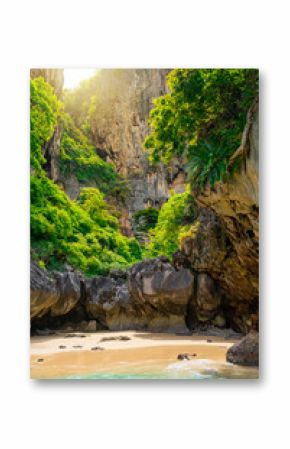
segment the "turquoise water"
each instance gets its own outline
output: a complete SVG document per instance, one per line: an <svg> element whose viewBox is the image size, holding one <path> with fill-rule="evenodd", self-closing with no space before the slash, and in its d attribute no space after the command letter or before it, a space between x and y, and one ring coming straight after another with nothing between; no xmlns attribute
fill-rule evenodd
<svg viewBox="0 0 290 449"><path fill-rule="evenodd" d="M217 365L208 360L201 360L195 361L183 361L170 364L159 372L154 372L153 370L141 372L130 372L127 370L117 373L112 372L104 373L76 374L65 377L67 379L97 379L104 380L108 379L117 380L121 379L144 380L152 380L157 379L161 380L172 379L203 380L218 379L253 379L258 378L258 368L241 367L227 363Z"/></svg>

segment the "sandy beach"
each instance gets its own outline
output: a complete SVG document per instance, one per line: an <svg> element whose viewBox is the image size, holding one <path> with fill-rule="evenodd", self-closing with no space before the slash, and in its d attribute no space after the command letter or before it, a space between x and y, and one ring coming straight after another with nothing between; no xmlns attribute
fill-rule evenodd
<svg viewBox="0 0 290 449"><path fill-rule="evenodd" d="M65 333L48 336L36 336L31 338L31 379L70 378L133 378L188 378L210 378L215 377L238 378L255 378L259 375L257 368L239 367L226 362L226 352L231 345L236 342L218 337L192 336L185 336L172 334L139 332L133 331L118 332L74 333ZM183 353L189 354L189 360L178 360L177 355ZM102 339L113 339L107 341Z"/></svg>

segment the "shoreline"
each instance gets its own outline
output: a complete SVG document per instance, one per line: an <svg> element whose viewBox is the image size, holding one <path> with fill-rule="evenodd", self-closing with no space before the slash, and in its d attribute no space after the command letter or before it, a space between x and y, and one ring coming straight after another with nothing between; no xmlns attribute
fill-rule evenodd
<svg viewBox="0 0 290 449"><path fill-rule="evenodd" d="M157 378L190 378L191 373L226 373L231 371L244 378L256 378L258 370L245 367L239 367L226 362L226 352L238 340L226 340L221 337L209 337L202 335L182 336L182 335L136 331L106 331L91 333L66 333L48 336L37 336L31 337L31 379L37 379L68 378L72 376L106 375L111 376L153 376ZM180 361L177 357L181 353L190 353L189 360ZM108 338L115 340L107 341L101 341ZM91 350L95 347L103 349Z"/></svg>

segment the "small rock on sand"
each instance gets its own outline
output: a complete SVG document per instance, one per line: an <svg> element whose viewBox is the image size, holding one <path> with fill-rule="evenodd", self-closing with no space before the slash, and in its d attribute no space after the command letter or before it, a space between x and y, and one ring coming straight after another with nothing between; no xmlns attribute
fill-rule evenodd
<svg viewBox="0 0 290 449"><path fill-rule="evenodd" d="M78 349L83 348L83 346L79 345L74 345L73 348Z"/></svg>
<svg viewBox="0 0 290 449"><path fill-rule="evenodd" d="M66 337L63 338L77 338L75 337L84 338L87 336L83 334L70 333L64 336Z"/></svg>
<svg viewBox="0 0 290 449"><path fill-rule="evenodd" d="M91 350L103 350L105 349L99 346L94 346L96 347L92 347Z"/></svg>
<svg viewBox="0 0 290 449"><path fill-rule="evenodd" d="M126 341L131 340L131 338L127 336L115 336L113 337L104 337L100 339L100 342L117 341Z"/></svg>
<svg viewBox="0 0 290 449"><path fill-rule="evenodd" d="M38 357L37 362L43 362L45 360L43 358L39 358Z"/></svg>
<svg viewBox="0 0 290 449"><path fill-rule="evenodd" d="M63 345L59 345L59 347L57 348L61 349L65 349L67 347Z"/></svg>
<svg viewBox="0 0 290 449"><path fill-rule="evenodd" d="M187 353L183 354L178 354L177 359L180 360L189 360L189 354L185 354Z"/></svg>

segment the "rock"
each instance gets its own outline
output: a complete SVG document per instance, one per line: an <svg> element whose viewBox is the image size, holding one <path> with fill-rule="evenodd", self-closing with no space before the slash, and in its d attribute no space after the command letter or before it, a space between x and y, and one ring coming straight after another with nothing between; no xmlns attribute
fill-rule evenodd
<svg viewBox="0 0 290 449"><path fill-rule="evenodd" d="M194 277L189 270L183 268L178 271L169 263L168 258L161 258L145 260L133 266L129 271L128 282L128 290L134 301L139 307L143 309L148 321L148 329L153 330L178 332L187 331L185 320L187 305L193 294Z"/></svg>
<svg viewBox="0 0 290 449"><path fill-rule="evenodd" d="M214 341L210 339L205 340L208 342L206 343L212 343Z"/></svg>
<svg viewBox="0 0 290 449"><path fill-rule="evenodd" d="M258 160L258 105L255 101L248 113L247 120L243 135L243 143L245 147L245 156L239 168L227 182L216 183L215 188L206 187L201 194L195 196L198 208L196 223L198 227L194 237L188 237L183 240L181 246L181 251L188 260L193 271L207 273L220 288L223 294L222 306L227 323L233 328L243 333L247 333L254 328L258 328L259 267L259 210L258 177L259 173ZM232 161L236 158L239 151L231 157ZM205 318L202 312L200 319Z"/></svg>
<svg viewBox="0 0 290 449"><path fill-rule="evenodd" d="M221 312L217 314L212 321L213 326L216 326L220 328L224 328L226 325L226 321L224 316Z"/></svg>
<svg viewBox="0 0 290 449"><path fill-rule="evenodd" d="M239 365L252 366L259 366L259 335L256 331L252 331L246 335L241 341L235 344L227 351L226 358L228 362L234 363Z"/></svg>
<svg viewBox="0 0 290 449"><path fill-rule="evenodd" d="M178 336L192 336L193 332L188 330L189 331L180 332L176 332L175 335Z"/></svg>
<svg viewBox="0 0 290 449"><path fill-rule="evenodd" d="M99 346L94 346L96 347L93 347L90 349L95 351L96 350L103 350L105 349Z"/></svg>
<svg viewBox="0 0 290 449"><path fill-rule="evenodd" d="M85 307L89 316L96 319L98 323L110 330L140 329L161 332L165 331L178 332L184 332L188 330L185 323L185 317L188 303L192 295L194 278L189 270L182 268L178 271L171 265L165 255L156 259L146 260L130 268L125 276L129 279L124 278L123 272L117 272L112 276L99 276L85 280Z"/></svg>
<svg viewBox="0 0 290 449"><path fill-rule="evenodd" d="M85 320L83 321L77 325L78 329L82 331L83 332L96 332L98 328L96 320L92 320L86 321Z"/></svg>
<svg viewBox="0 0 290 449"><path fill-rule="evenodd" d="M127 341L131 340L131 338L127 336L113 336L111 337L104 337L100 339L100 342L117 341Z"/></svg>
<svg viewBox="0 0 290 449"><path fill-rule="evenodd" d="M180 360L190 360L189 358L189 354L185 353L181 354L178 354L177 359Z"/></svg>
<svg viewBox="0 0 290 449"><path fill-rule="evenodd" d="M149 131L148 119L150 110L153 106L152 99L166 93L166 76L169 70L165 69L126 69L124 70L101 70L94 83L94 89L99 100L92 119L92 138L94 145L106 160L112 162L119 174L127 179L129 186L129 193L126 200L126 204L122 213L121 226L124 234L132 234L132 224L130 219L135 212L149 206L158 206L168 199L169 191L165 168L160 164L153 171L148 161L148 156L143 148L143 142ZM98 95L99 91L103 95ZM117 103L119 107L114 107Z"/></svg>
<svg viewBox="0 0 290 449"><path fill-rule="evenodd" d="M64 345L59 345L58 348L60 349L64 349L67 347Z"/></svg>
<svg viewBox="0 0 290 449"><path fill-rule="evenodd" d="M48 329L37 329L34 331L35 335L41 336L45 336L54 335L57 333L55 331Z"/></svg>
<svg viewBox="0 0 290 449"><path fill-rule="evenodd" d="M207 321L211 319L216 315L221 303L221 295L219 287L211 277L206 273L200 273L197 277L197 282L196 303L197 307L196 311L199 321Z"/></svg>
<svg viewBox="0 0 290 449"><path fill-rule="evenodd" d="M80 349L84 347L80 345L79 345L74 345L73 348L78 349Z"/></svg>
<svg viewBox="0 0 290 449"><path fill-rule="evenodd" d="M51 306L51 316L65 315L71 311L76 305L80 299L81 293L80 274L70 271L62 273L55 273L54 276L56 280L58 289L60 294L57 302Z"/></svg>
<svg viewBox="0 0 290 449"><path fill-rule="evenodd" d="M175 252L172 257L173 259L173 264L174 266L177 270L181 268L190 268L190 263L188 259L185 254L179 250Z"/></svg>
<svg viewBox="0 0 290 449"><path fill-rule="evenodd" d="M115 270L111 270L109 274L110 277L117 280L119 279L123 279L126 280L127 278L127 271L119 269L117 271L117 269Z"/></svg>
<svg viewBox="0 0 290 449"><path fill-rule="evenodd" d="M81 278L79 274L71 271L60 273L56 272L50 273L46 270L41 269L36 262L31 262L31 299L30 303L31 313L31 318L33 321L38 320L44 317L44 315L54 318L60 316L67 315L71 310L76 308L81 296Z"/></svg>
<svg viewBox="0 0 290 449"><path fill-rule="evenodd" d="M43 358L39 358L38 357L37 362L43 362L45 360Z"/></svg>
<svg viewBox="0 0 290 449"><path fill-rule="evenodd" d="M31 320L35 317L41 317L51 310L51 307L55 305L58 300L60 295L59 291L57 287L56 281L47 271L40 268L36 262L31 262L30 271L30 308Z"/></svg>

